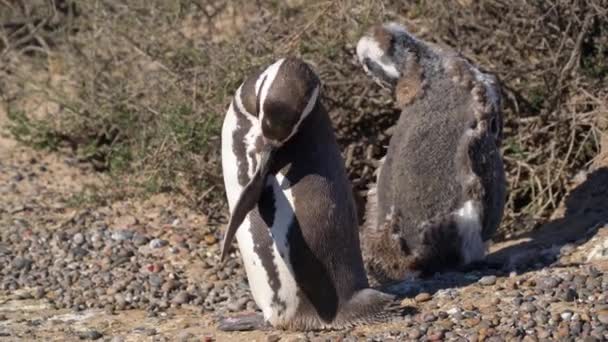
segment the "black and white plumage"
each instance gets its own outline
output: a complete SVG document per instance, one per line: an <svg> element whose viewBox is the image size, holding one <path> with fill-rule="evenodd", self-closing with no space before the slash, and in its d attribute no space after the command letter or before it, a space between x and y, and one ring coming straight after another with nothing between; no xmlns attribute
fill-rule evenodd
<svg viewBox="0 0 608 342"><path fill-rule="evenodd" d="M285 58L278 61L246 79L238 89L226 115L222 130L222 167L231 216L222 248L223 260L235 235L242 256L253 297L263 313L265 320L275 327L297 329L340 328L380 318L386 305L393 301L393 296L369 288L360 249L355 207L350 186L329 118L319 99L320 81L309 65L296 58Z"/></svg>
<svg viewBox="0 0 608 342"><path fill-rule="evenodd" d="M381 283L395 281L420 272L429 274L483 260L487 244L501 222L505 197L505 173L499 149L502 137L502 115L500 107L500 90L496 77L481 71L461 56L451 51L417 39L398 24L389 23L372 27L357 43L357 55L366 72L383 86L392 90L397 104L402 110L387 152L377 173L377 183L369 191L366 221L361 232L362 248L366 265L373 277Z"/></svg>

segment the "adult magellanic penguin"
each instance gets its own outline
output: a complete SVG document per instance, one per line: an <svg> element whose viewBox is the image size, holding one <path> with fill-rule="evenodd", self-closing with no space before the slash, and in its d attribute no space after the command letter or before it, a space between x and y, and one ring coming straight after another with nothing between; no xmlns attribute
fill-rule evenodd
<svg viewBox="0 0 608 342"><path fill-rule="evenodd" d="M226 256L235 235L242 256L253 297L263 313L264 319L274 327L302 330L346 327L359 323L378 320L386 315L385 307L394 300L392 295L369 288L360 249L356 213L351 189L328 114L319 100L320 80L308 64L296 58L285 58L250 76L238 89L226 115L222 130L222 167L231 216L222 246L222 261Z"/></svg>

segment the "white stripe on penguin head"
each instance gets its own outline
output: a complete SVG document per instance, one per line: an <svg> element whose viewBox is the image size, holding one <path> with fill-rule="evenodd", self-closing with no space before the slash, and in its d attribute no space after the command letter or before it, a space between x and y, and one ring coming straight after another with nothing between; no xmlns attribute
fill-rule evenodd
<svg viewBox="0 0 608 342"><path fill-rule="evenodd" d="M243 83L237 90L235 94L235 98L236 106L239 111L244 114L249 121L253 123L256 119L256 117L246 109L242 101L242 97L241 92L242 94Z"/></svg>
<svg viewBox="0 0 608 342"><path fill-rule="evenodd" d="M365 60L369 59L381 67L385 74L389 77L395 79L400 78L400 73L394 63L386 56L386 52L380 46L377 40L371 37L361 37L356 47L356 51L359 61L366 69L367 67Z"/></svg>
<svg viewBox="0 0 608 342"><path fill-rule="evenodd" d="M264 117L264 113L263 104L264 104L269 90L277 75L279 70L285 59L283 58L268 67L260 76L256 81L256 95L258 98L260 105L258 116L259 122L263 122ZM261 82L265 79L264 83Z"/></svg>
<svg viewBox="0 0 608 342"><path fill-rule="evenodd" d="M301 114L299 119L295 126L293 127L292 131L288 137L281 143L283 143L289 140L297 131L300 125L309 114L311 113L315 106L318 98L319 90L320 86L317 85L313 91L305 108Z"/></svg>

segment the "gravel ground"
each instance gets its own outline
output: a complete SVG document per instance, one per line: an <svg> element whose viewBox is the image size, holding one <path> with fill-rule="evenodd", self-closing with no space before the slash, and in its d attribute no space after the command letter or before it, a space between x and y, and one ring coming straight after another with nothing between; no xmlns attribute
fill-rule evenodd
<svg viewBox="0 0 608 342"><path fill-rule="evenodd" d="M504 265L500 270L486 269L439 274L430 279L397 284L392 289L404 295L402 305L410 309L409 314L390 323L365 326L345 331L299 333L274 331L262 332L223 333L214 329L216 316L256 309L237 253L222 267L218 262L219 229L197 213L180 204L177 199L162 195L143 200L118 200L105 205L87 203L86 196L75 196L88 189L84 184L103 186L103 179L93 177L89 169L62 155L44 155L12 144L3 139L0 145L0 340L98 340L117 341L142 340L165 341L181 340L314 341L339 340L346 341L427 340L498 341L514 339L528 341L555 340L597 341L608 340L608 253L608 227L597 223L606 220L605 205L580 212L586 219L558 218L538 235L494 245L490 259Z"/></svg>

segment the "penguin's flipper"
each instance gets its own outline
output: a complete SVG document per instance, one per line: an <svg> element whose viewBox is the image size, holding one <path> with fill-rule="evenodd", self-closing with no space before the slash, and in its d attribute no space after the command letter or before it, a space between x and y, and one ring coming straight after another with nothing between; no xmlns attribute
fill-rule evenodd
<svg viewBox="0 0 608 342"><path fill-rule="evenodd" d="M271 146L262 151L259 165L255 173L248 184L244 188L232 212L224 238L221 251L221 261L225 260L230 245L238 229L248 214L255 206L258 202L263 191L266 180L275 150Z"/></svg>

